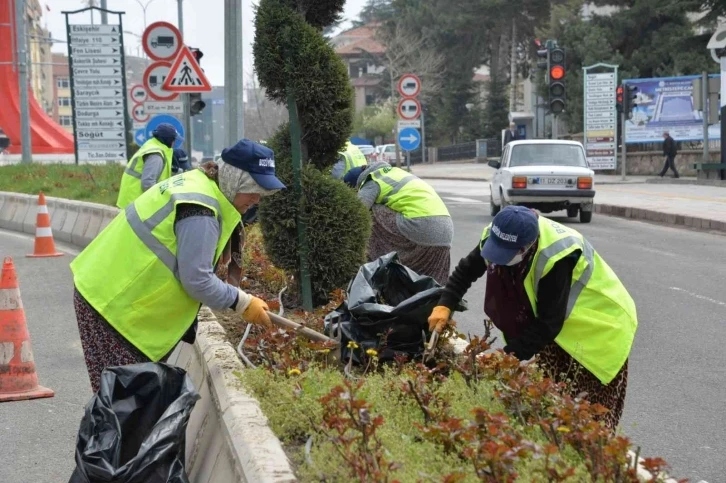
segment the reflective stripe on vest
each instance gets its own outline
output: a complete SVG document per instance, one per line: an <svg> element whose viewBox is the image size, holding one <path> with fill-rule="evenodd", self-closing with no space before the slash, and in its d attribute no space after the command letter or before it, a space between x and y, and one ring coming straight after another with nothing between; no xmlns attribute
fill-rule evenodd
<svg viewBox="0 0 726 483"><path fill-rule="evenodd" d="M217 262L234 229L241 221L240 215L212 181L201 170L192 170L163 181L144 193L113 220L71 264L76 288L94 309L121 335L152 361L158 361L171 351L191 325L201 304L187 294L179 279L176 236L174 229L176 208L182 203L196 204L211 209L219 223L220 235L215 248L213 263Z"/></svg>
<svg viewBox="0 0 726 483"><path fill-rule="evenodd" d="M432 187L418 177L399 168L391 167L386 167L377 170L370 174L371 179L379 185L380 191L376 203L385 205L407 218L414 218L434 216L450 216L448 209Z"/></svg>
<svg viewBox="0 0 726 483"><path fill-rule="evenodd" d="M151 138L136 152L127 165L122 176L117 203L118 208L124 209L143 193L141 182L143 170L143 157L147 155L155 153L160 155L164 163L163 168L158 180L159 182L171 177L172 173L172 160L173 150L165 145L155 138Z"/></svg>
<svg viewBox="0 0 726 483"><path fill-rule="evenodd" d="M627 360L637 327L637 314L634 302L625 288L609 266L602 260L588 241L578 232L553 221L539 216L540 235L538 249L524 283L535 317L537 313L537 295L540 282L558 261L577 250L582 252L574 269L563 327L554 341L603 383L608 384L617 374ZM489 235L490 224L483 232L481 247Z"/></svg>

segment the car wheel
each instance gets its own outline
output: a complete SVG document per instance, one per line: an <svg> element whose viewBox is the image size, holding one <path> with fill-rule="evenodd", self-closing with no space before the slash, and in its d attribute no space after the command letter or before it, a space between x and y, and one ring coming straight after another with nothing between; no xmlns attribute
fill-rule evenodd
<svg viewBox="0 0 726 483"><path fill-rule="evenodd" d="M592 211L580 211L580 222L583 223L590 223L592 218Z"/></svg>
<svg viewBox="0 0 726 483"><path fill-rule="evenodd" d="M576 205L572 205L567 207L567 216L571 218L577 217L579 207Z"/></svg>
<svg viewBox="0 0 726 483"><path fill-rule="evenodd" d="M500 210L500 206L494 204L493 197L490 192L490 216L494 216L498 214Z"/></svg>
<svg viewBox="0 0 726 483"><path fill-rule="evenodd" d="M504 191L500 191L500 207L498 208L502 209L510 205L510 203L508 203L504 197L503 192Z"/></svg>

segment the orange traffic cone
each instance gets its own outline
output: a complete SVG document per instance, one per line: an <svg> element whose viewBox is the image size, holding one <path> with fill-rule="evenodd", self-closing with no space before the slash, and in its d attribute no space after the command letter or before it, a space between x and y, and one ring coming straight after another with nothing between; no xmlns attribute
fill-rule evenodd
<svg viewBox="0 0 726 483"><path fill-rule="evenodd" d="M12 258L6 256L4 260L0 277L0 402L50 397L54 396L55 391L39 386L34 362L29 333L26 326L26 321L19 290L17 278Z"/></svg>
<svg viewBox="0 0 726 483"><path fill-rule="evenodd" d="M36 232L34 250L34 254L28 254L27 257L58 257L64 254L56 251L52 232L50 218L44 194L40 192L38 203L38 208L36 226Z"/></svg>

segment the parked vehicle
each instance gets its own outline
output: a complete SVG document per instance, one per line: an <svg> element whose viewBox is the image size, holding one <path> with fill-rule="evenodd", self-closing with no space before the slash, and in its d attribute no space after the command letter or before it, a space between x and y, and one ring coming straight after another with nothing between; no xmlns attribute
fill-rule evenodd
<svg viewBox="0 0 726 483"><path fill-rule="evenodd" d="M566 210L569 218L579 216L582 223L589 223L591 219L595 194L594 183L594 171L589 168L582 143L572 141L547 140L523 140L510 142L505 148L500 160L490 160L489 165L497 169L490 183L490 210L492 216L497 214L502 207L509 205L521 205L536 209L544 213Z"/></svg>
<svg viewBox="0 0 726 483"><path fill-rule="evenodd" d="M374 153L375 155L376 149L374 146L370 145L359 145L357 146L364 155L369 163L375 160Z"/></svg>
<svg viewBox="0 0 726 483"><path fill-rule="evenodd" d="M395 161L396 157L395 144L383 144L385 145L380 145L376 148L377 152L376 161L382 161L390 163Z"/></svg>

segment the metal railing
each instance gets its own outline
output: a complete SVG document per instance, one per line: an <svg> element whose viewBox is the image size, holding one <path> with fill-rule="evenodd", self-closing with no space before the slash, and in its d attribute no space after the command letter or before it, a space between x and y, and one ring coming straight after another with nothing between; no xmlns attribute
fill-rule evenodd
<svg viewBox="0 0 726 483"><path fill-rule="evenodd" d="M438 151L437 158L438 162L454 161L459 160L473 159L476 158L477 152L477 144L474 140L473 142L462 143L448 146L438 147Z"/></svg>

